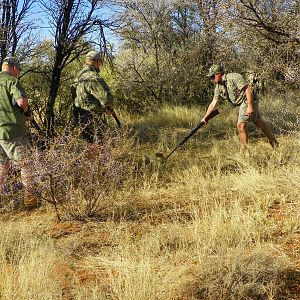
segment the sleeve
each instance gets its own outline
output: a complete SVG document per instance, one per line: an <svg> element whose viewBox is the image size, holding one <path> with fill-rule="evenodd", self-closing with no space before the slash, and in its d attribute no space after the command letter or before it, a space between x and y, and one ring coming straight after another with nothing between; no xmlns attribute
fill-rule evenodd
<svg viewBox="0 0 300 300"><path fill-rule="evenodd" d="M108 106L112 105L113 98L110 90L108 86L104 80L99 76L96 77L88 83L87 91L94 97L99 100L102 106Z"/></svg>
<svg viewBox="0 0 300 300"><path fill-rule="evenodd" d="M214 101L216 101L218 103L222 102L224 100L221 91L220 86L218 83L215 87L214 91L213 100Z"/></svg>
<svg viewBox="0 0 300 300"><path fill-rule="evenodd" d="M24 89L21 84L19 80L14 80L16 81L13 81L10 88L10 92L12 97L12 105L15 105L17 100L21 98L27 98L27 96Z"/></svg>

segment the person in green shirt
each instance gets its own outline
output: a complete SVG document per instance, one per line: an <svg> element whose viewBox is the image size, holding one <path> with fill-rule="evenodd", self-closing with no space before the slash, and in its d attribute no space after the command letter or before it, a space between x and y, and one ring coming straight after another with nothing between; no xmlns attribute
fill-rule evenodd
<svg viewBox="0 0 300 300"><path fill-rule="evenodd" d="M29 143L26 137L25 124L26 119L32 121L32 117L29 113L29 106L26 94L18 78L21 71L21 67L19 61L13 57L8 57L3 60L2 69L0 73L0 190L3 195L5 191L5 179L9 171L11 163L20 168L21 174L21 180L24 190L24 204L26 208L31 209L38 206L38 200L34 192L31 164L29 160Z"/></svg>
<svg viewBox="0 0 300 300"><path fill-rule="evenodd" d="M202 120L206 123L206 117L216 108L218 104L225 100L229 101L234 106L239 107L239 112L237 124L237 127L239 135L241 150L242 153L247 149L248 141L248 122L253 122L256 127L260 128L268 139L270 144L274 148L278 147L279 145L272 132L261 116L259 110L259 99L257 94L253 90L250 84L247 83L241 74L237 73L229 73L225 74L223 67L219 65L212 65L207 75L212 80L215 85L213 100L211 102Z"/></svg>
<svg viewBox="0 0 300 300"><path fill-rule="evenodd" d="M72 86L76 91L74 107L74 113L75 125L82 128L82 137L89 143L93 143L97 141L101 142L102 140L106 124L104 113L109 114L112 112L112 104L113 98L108 86L102 77L98 74L103 62L101 53L95 51L91 51L86 54L86 61L84 67L77 75Z"/></svg>

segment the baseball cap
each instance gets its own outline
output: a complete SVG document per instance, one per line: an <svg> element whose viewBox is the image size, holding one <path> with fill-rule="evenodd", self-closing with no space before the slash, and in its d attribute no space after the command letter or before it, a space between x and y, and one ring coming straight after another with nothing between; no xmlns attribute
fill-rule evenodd
<svg viewBox="0 0 300 300"><path fill-rule="evenodd" d="M86 59L89 59L93 61L97 61L102 60L102 56L100 52L94 51L89 51L86 55Z"/></svg>
<svg viewBox="0 0 300 300"><path fill-rule="evenodd" d="M18 59L14 57L10 56L9 56L5 58L4 57L3 64L7 64L11 66L16 66L21 72L21 65Z"/></svg>
<svg viewBox="0 0 300 300"><path fill-rule="evenodd" d="M224 72L224 68L222 66L218 65L214 64L216 65L213 65L211 66L207 75L207 77L210 77L218 73L220 73Z"/></svg>

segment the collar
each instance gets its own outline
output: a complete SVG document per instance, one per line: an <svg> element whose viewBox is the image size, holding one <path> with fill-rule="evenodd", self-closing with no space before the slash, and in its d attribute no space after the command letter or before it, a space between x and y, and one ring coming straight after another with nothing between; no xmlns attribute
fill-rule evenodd
<svg viewBox="0 0 300 300"><path fill-rule="evenodd" d="M227 80L227 74L224 74L222 77L222 84L226 84Z"/></svg>
<svg viewBox="0 0 300 300"><path fill-rule="evenodd" d="M98 73L99 73L100 70L91 65L87 64L85 65L85 69L90 69L88 70L94 71Z"/></svg>

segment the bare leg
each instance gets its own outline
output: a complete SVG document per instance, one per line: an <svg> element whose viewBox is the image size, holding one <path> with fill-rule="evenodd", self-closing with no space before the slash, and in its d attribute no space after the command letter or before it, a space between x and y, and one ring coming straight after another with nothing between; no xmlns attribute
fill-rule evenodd
<svg viewBox="0 0 300 300"><path fill-rule="evenodd" d="M39 201L38 196L34 188L33 171L30 165L28 163L21 167L21 179L24 189L24 205L29 209L35 208L39 206Z"/></svg>
<svg viewBox="0 0 300 300"><path fill-rule="evenodd" d="M243 152L247 149L248 141L248 127L246 122L238 122L237 125L237 130L238 128L240 142L241 152Z"/></svg>
<svg viewBox="0 0 300 300"><path fill-rule="evenodd" d="M255 125L262 130L262 131L268 139L270 144L274 148L278 147L279 145L278 141L276 140L272 132L268 126L260 116L255 123L254 121L254 123Z"/></svg>

